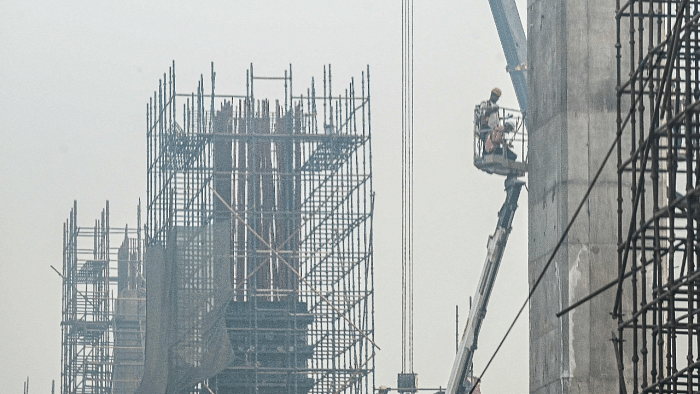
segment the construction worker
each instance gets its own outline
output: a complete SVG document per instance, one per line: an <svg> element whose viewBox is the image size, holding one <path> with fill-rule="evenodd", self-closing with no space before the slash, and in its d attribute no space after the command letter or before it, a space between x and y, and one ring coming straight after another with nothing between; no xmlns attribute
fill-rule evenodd
<svg viewBox="0 0 700 394"><path fill-rule="evenodd" d="M482 141L482 146L485 146L486 139L490 132L498 126L499 122L499 106L496 104L503 92L497 86L491 90L491 92L489 100L481 102L479 106L479 135Z"/></svg>
<svg viewBox="0 0 700 394"><path fill-rule="evenodd" d="M481 124L483 128L485 126L491 129L495 128L498 124L499 119L498 114L499 106L496 104L502 94L502 90L496 87L491 90L491 92L489 100L482 102L480 106L481 114Z"/></svg>
<svg viewBox="0 0 700 394"><path fill-rule="evenodd" d="M489 132L484 143L484 154L504 155L504 146L505 144L505 157L509 160L516 160L517 155L508 148L513 146L506 141L506 134L515 132L516 125L514 120L509 119L502 125L497 126Z"/></svg>

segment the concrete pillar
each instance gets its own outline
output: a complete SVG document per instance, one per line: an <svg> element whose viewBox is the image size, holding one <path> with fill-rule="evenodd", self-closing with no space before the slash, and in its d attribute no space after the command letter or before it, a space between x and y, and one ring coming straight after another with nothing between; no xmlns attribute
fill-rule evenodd
<svg viewBox="0 0 700 394"><path fill-rule="evenodd" d="M615 137L616 127L616 77L614 0L528 0L529 131L529 280L532 287L573 214ZM613 305L614 291L609 291L559 320L554 313L617 278L617 188L615 166L615 153L530 303L530 393L617 393L617 373L614 350L610 340L615 324L610 315Z"/></svg>

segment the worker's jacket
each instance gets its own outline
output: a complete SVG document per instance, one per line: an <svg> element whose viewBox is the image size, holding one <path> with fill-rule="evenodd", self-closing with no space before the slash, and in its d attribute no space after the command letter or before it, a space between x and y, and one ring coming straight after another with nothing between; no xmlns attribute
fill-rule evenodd
<svg viewBox="0 0 700 394"><path fill-rule="evenodd" d="M497 110L492 112L489 114L489 110L497 106L489 100L482 102L479 107L480 113L480 129L495 129L499 122L499 115Z"/></svg>

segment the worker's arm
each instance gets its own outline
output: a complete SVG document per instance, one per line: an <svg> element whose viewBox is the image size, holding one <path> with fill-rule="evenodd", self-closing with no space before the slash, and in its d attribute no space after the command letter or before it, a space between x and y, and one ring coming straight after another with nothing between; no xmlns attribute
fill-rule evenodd
<svg viewBox="0 0 700 394"><path fill-rule="evenodd" d="M497 104L493 104L489 106L488 106L483 110L485 115L489 115L499 110L499 106Z"/></svg>

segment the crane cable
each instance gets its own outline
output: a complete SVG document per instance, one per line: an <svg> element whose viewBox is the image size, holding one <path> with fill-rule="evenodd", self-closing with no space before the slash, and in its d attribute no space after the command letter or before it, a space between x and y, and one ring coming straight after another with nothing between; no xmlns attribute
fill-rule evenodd
<svg viewBox="0 0 700 394"><path fill-rule="evenodd" d="M402 0L402 373L413 373L413 158L413 64L413 0Z"/></svg>

